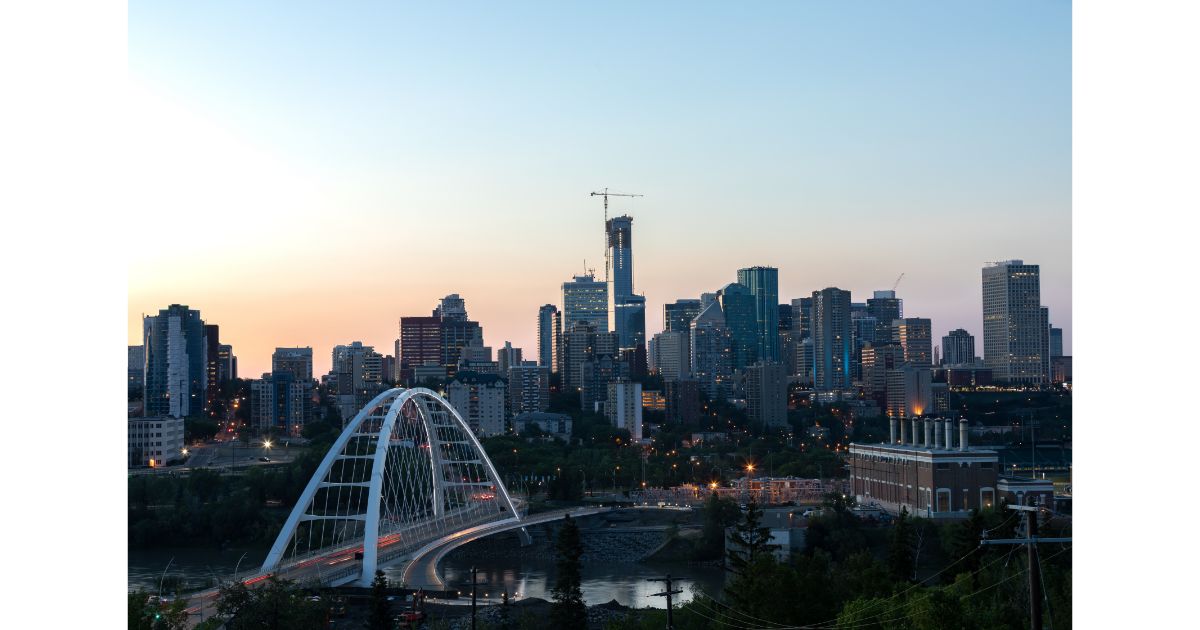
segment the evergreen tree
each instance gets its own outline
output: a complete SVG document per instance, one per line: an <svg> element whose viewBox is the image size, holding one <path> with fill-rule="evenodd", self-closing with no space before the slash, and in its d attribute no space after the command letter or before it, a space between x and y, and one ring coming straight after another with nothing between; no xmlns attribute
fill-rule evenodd
<svg viewBox="0 0 1200 630"><path fill-rule="evenodd" d="M388 581L383 572L377 569L371 585L371 591L369 609L369 615L366 626L370 630L390 630L392 621L391 604L387 595Z"/></svg>
<svg viewBox="0 0 1200 630"><path fill-rule="evenodd" d="M580 531L574 520L567 515L557 537L556 548L556 578L552 593L553 603L551 617L554 627L566 629L581 629L586 627L586 606L583 600L581 589L581 557L583 552Z"/></svg>
<svg viewBox="0 0 1200 630"><path fill-rule="evenodd" d="M727 551L727 559L730 570L739 575L745 574L748 566L752 564L761 556L767 554L778 546L769 543L771 536L769 528L761 525L762 513L755 501L751 500L742 521L734 525L734 530L729 536L729 541L733 547Z"/></svg>
<svg viewBox="0 0 1200 630"><path fill-rule="evenodd" d="M891 533L887 558L888 567L894 579L906 581L913 579L915 569L914 562L914 529L906 508L902 508Z"/></svg>

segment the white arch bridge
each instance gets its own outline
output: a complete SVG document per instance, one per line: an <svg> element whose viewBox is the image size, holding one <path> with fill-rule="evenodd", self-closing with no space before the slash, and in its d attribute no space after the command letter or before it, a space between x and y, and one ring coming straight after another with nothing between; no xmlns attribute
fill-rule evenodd
<svg viewBox="0 0 1200 630"><path fill-rule="evenodd" d="M511 497L486 453L462 417L440 396L426 388L395 388L382 393L365 406L347 425L317 469L285 523L257 576L246 580L247 584L272 574L303 582L333 585L354 582L368 586L378 567L406 560L438 541L457 538L462 532L522 527L523 504Z"/></svg>

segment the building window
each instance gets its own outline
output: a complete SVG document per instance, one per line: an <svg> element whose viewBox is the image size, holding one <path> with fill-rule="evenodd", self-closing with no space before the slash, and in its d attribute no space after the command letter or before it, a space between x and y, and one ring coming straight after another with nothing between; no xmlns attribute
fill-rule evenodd
<svg viewBox="0 0 1200 630"><path fill-rule="evenodd" d="M951 490L946 488L940 488L937 490L936 507L936 512L947 512L951 511Z"/></svg>
<svg viewBox="0 0 1200 630"><path fill-rule="evenodd" d="M989 487L980 489L980 505L981 509L988 509L994 507L994 489Z"/></svg>

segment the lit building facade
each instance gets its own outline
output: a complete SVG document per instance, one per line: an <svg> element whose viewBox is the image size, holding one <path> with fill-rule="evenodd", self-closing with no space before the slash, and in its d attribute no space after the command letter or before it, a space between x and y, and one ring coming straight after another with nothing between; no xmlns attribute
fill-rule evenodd
<svg viewBox="0 0 1200 630"><path fill-rule="evenodd" d="M749 268L739 269L737 273L737 283L748 288L753 298L755 324L757 341L756 345L755 360L776 362L780 361L779 338L779 309L778 268L757 266Z"/></svg>
<svg viewBox="0 0 1200 630"><path fill-rule="evenodd" d="M992 370L993 379L1003 383L1022 385L1043 385L1049 382L1049 334L1048 311L1040 303L1040 269L1038 265L1029 265L1020 260L1011 260L992 264L982 269L982 291L984 346L984 364Z"/></svg>
<svg viewBox="0 0 1200 630"><path fill-rule="evenodd" d="M205 337L205 325L198 310L190 310L186 305L172 304L155 316L143 317L143 344L145 355L144 390L144 415L148 417L164 416L184 417L204 411L208 381L207 343Z"/></svg>

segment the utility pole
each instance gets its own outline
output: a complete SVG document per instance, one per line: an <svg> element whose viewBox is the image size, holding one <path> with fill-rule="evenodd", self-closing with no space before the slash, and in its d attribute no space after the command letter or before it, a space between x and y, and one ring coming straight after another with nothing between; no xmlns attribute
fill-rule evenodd
<svg viewBox="0 0 1200 630"><path fill-rule="evenodd" d="M684 592L680 589L672 590L672 578L668 573L665 578L651 579L647 580L651 582L665 582L665 591L653 594L649 596L665 596L667 607L667 630L674 630L673 619L673 603L672 596Z"/></svg>
<svg viewBox="0 0 1200 630"><path fill-rule="evenodd" d="M477 626L477 568L472 566L471 571L472 580L471 591L471 626L472 630L476 630Z"/></svg>
<svg viewBox="0 0 1200 630"><path fill-rule="evenodd" d="M1030 612L1031 619L1030 624L1031 630L1042 630L1042 608L1040 563L1038 560L1036 547L1037 543L1069 543L1073 539L1069 537L1062 538L1052 537L1042 538L1038 536L1038 515L1041 509L1034 505L1035 498L1030 495L1029 500L1030 505L1009 505L1008 509L1016 510L1025 512L1026 522L1026 537L1022 539L1010 539L982 540L980 545L1002 545L1021 544L1026 545L1029 575L1028 579Z"/></svg>

